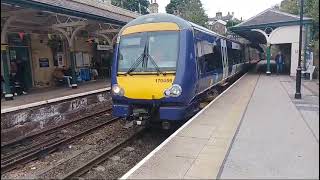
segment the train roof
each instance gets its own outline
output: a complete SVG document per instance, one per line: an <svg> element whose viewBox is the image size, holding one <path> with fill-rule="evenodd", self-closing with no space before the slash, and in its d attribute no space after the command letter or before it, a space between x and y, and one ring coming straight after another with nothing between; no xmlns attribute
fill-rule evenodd
<svg viewBox="0 0 320 180"><path fill-rule="evenodd" d="M191 30L195 29L204 33L210 34L225 39L241 44L241 43L234 40L232 40L224 36L214 32L206 28L196 24L174 15L165 13L152 13L154 14L149 14L141 16L131 21L123 27L119 34L121 34L124 29L131 26L148 23L168 22L170 22L174 23L178 25L180 29L191 29Z"/></svg>

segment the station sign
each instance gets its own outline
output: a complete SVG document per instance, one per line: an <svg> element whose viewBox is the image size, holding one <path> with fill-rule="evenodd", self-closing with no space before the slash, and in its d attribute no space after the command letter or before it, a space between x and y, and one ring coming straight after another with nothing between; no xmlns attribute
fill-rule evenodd
<svg viewBox="0 0 320 180"><path fill-rule="evenodd" d="M112 46L108 45L97 45L97 50L104 50L104 51L108 50L112 50L114 48Z"/></svg>

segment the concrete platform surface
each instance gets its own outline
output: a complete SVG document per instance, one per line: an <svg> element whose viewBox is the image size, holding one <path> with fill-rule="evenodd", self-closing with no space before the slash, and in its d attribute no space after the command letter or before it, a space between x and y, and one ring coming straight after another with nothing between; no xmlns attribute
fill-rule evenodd
<svg viewBox="0 0 320 180"><path fill-rule="evenodd" d="M187 122L183 129L174 135L172 135L170 140L149 159L144 159L145 163L140 163L141 166L128 172L123 178L136 179L180 179L184 178L189 179L202 179L215 178L218 174L233 138L253 91L258 78L256 75L246 75L236 83L227 91L214 101L209 104L206 109Z"/></svg>
<svg viewBox="0 0 320 180"><path fill-rule="evenodd" d="M294 99L295 87L295 80L286 76L272 76L270 77L262 75L259 79L255 91L249 104L238 133L233 144L220 177L222 179L241 179L245 178L256 179L284 179L319 179L319 101L318 97L302 85L302 99L298 100Z"/></svg>
<svg viewBox="0 0 320 180"><path fill-rule="evenodd" d="M318 96L303 86L302 91L303 98L299 100L294 100L295 81L288 76L271 76L247 74L222 95L211 103L164 142L122 177L122 179L217 179L267 179L298 178L319 179L319 103Z"/></svg>
<svg viewBox="0 0 320 180"><path fill-rule="evenodd" d="M99 80L95 81L89 82L83 84L79 84L77 89L73 89L66 87L59 87L47 89L40 89L31 91L29 94L25 95L18 96L14 96L14 100L8 101L3 100L5 99L1 99L1 113L9 112L13 110L17 110L31 107L48 103L48 101L54 101L52 102L61 101L67 99L89 94L90 94L91 90L93 94L97 90L103 90L107 88L110 88L110 80Z"/></svg>

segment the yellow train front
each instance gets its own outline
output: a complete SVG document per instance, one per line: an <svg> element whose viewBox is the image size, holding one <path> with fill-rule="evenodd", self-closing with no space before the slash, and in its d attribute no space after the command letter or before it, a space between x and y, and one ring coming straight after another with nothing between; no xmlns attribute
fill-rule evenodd
<svg viewBox="0 0 320 180"><path fill-rule="evenodd" d="M222 55L224 47L227 49L227 40L223 37L213 33L206 29L191 23L173 15L165 14L150 14L138 18L129 23L120 31L114 53L114 59L112 67L112 89L113 111L113 116L127 118L129 121L133 120L141 124L147 121L159 121L169 125L170 122L183 120L194 114L198 109L201 97L211 90L216 85L225 81L236 74L243 69L245 62L241 61L241 51L240 44L230 44L234 49L239 51L239 59L230 64L226 59L227 55ZM211 61L206 62L210 55Z"/></svg>

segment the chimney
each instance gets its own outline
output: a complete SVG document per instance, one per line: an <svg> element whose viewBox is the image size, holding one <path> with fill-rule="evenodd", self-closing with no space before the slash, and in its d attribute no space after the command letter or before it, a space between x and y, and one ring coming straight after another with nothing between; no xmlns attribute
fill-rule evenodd
<svg viewBox="0 0 320 180"><path fill-rule="evenodd" d="M154 0L151 0L151 2L149 6L149 12L152 13L158 13L158 10L159 6L156 1L157 0L152 1Z"/></svg>
<svg viewBox="0 0 320 180"><path fill-rule="evenodd" d="M216 14L216 18L219 19L223 18L222 17L222 12L217 12Z"/></svg>

